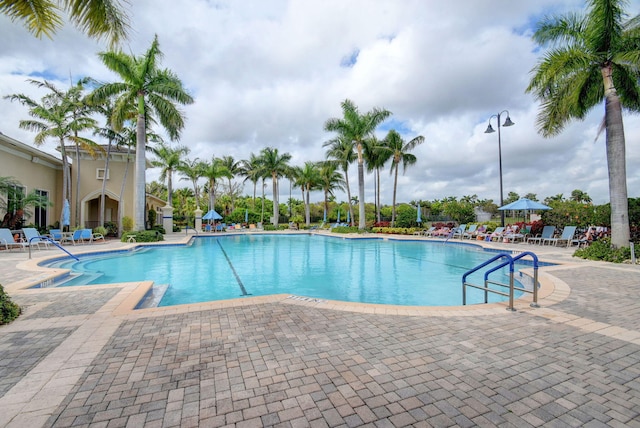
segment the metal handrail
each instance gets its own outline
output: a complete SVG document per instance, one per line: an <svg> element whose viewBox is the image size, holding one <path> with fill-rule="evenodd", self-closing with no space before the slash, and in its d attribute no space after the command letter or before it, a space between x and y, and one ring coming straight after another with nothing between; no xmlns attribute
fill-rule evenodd
<svg viewBox="0 0 640 428"><path fill-rule="evenodd" d="M69 252L54 240L52 238L45 236L38 236L30 238L28 247L29 255L29 259L31 259L31 242L35 239L47 241L59 248L77 261L79 261L79 258Z"/></svg>
<svg viewBox="0 0 640 428"><path fill-rule="evenodd" d="M515 311L514 306L514 292L516 288L522 292L533 292L533 303L529 306L539 308L537 301L538 275L538 258L534 253L526 251L514 257L506 253L501 253L495 256L470 270L463 275L462 282L463 305L466 305L466 286L484 290L484 302L488 304L488 292L509 297L509 303L508 310ZM515 261L526 256L531 256L533 260L534 273L533 278L533 290L530 291L520 287L515 287L514 276L514 267ZM488 270L484 273L484 286L481 286L469 283L466 280L469 275L503 258L508 259ZM489 275L494 272L509 265L509 284L505 284L489 280ZM498 286L508 288L508 293L488 288L489 283Z"/></svg>

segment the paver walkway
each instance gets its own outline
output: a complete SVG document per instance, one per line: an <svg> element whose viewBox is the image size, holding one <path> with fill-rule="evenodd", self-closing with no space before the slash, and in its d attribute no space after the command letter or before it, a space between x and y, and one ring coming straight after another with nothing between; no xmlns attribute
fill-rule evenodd
<svg viewBox="0 0 640 428"><path fill-rule="evenodd" d="M218 303L130 312L121 307L141 284L50 289L21 290L10 287L13 298L27 309L17 321L0 329L0 426L18 427L55 426L127 427L220 426L252 427L457 426L611 426L640 427L640 268L602 263L578 263L541 269L553 277L557 292L541 301L542 308L534 309L524 304L514 313L496 305L475 311L426 311L416 316L336 310L328 303L274 297L223 304ZM6 284L16 264L1 262L0 280ZM29 277L23 272L15 272L17 281Z"/></svg>

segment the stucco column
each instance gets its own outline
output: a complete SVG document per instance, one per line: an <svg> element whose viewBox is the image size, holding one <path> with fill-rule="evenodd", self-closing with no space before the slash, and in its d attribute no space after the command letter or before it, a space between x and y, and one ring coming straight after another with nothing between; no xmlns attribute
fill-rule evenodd
<svg viewBox="0 0 640 428"><path fill-rule="evenodd" d="M201 232L202 230L202 216L203 210L202 210L198 208L194 211L195 219L195 224L194 226L197 233Z"/></svg>
<svg viewBox="0 0 640 428"><path fill-rule="evenodd" d="M168 205L161 208L162 212L163 219L162 220L162 225L164 229L167 234L173 232L173 214L174 208Z"/></svg>

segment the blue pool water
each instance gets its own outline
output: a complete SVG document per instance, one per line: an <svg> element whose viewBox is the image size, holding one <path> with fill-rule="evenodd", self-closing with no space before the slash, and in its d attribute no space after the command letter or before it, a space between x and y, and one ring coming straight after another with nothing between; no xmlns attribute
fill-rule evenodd
<svg viewBox="0 0 640 428"><path fill-rule="evenodd" d="M462 301L461 277L465 272L495 255L474 245L444 244L440 242L400 241L377 239L348 239L311 235L248 235L196 238L190 246L171 245L82 257L78 261L66 259L48 265L72 270L74 275L81 274L62 285L80 285L151 280L158 285L169 285L158 306L162 306L283 293L314 298L356 302L403 305L442 306L460 305ZM467 289L467 302L471 304L483 302L484 294L479 290ZM491 275L492 280L508 282L506 271ZM473 274L470 279L473 283L482 284L482 274ZM504 300L501 296L489 294L491 301Z"/></svg>

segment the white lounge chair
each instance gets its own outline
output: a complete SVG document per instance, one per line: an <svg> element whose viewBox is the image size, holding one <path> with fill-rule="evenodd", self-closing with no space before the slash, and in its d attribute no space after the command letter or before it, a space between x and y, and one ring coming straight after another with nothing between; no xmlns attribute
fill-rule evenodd
<svg viewBox="0 0 640 428"><path fill-rule="evenodd" d="M543 246L547 241L551 246L552 242L554 246L557 246L559 242L566 242L567 246L569 246L575 234L577 226L565 226L562 233L560 237L555 237L544 239Z"/></svg>
<svg viewBox="0 0 640 428"><path fill-rule="evenodd" d="M13 235L9 229L5 228L0 228L0 246L4 246L6 250L10 250L15 247L23 249L27 245L24 241L20 240L21 241L16 242Z"/></svg>
<svg viewBox="0 0 640 428"><path fill-rule="evenodd" d="M543 244L546 239L552 238L554 233L555 233L555 227L553 226L544 226L543 230L541 235L538 235L534 237L530 237L527 239L527 243L534 244L538 243L539 244Z"/></svg>
<svg viewBox="0 0 640 428"><path fill-rule="evenodd" d="M26 242L26 246L37 246L38 249L41 249L40 244L44 244L47 249L49 245L48 237L40 235L37 229L33 228L22 228L25 238Z"/></svg>

